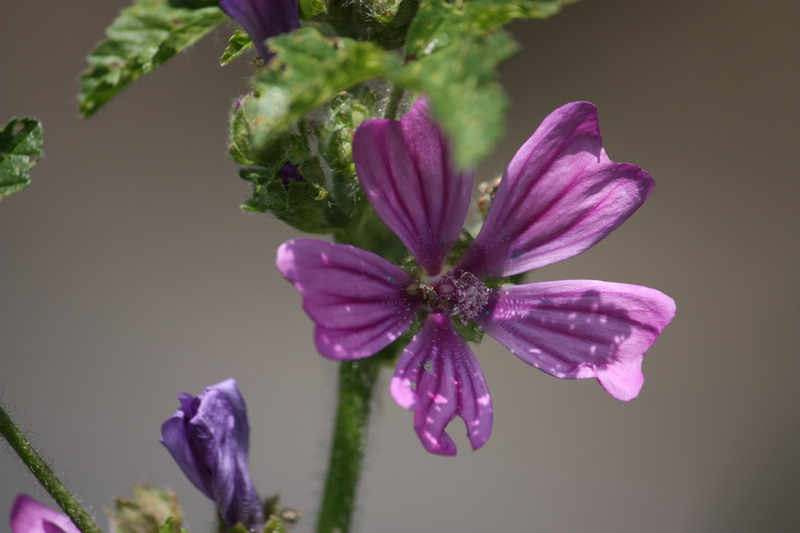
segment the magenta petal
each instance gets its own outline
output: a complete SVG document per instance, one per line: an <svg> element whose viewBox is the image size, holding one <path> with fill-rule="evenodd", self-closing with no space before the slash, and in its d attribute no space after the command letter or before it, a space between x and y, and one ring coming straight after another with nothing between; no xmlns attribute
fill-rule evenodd
<svg viewBox="0 0 800 533"><path fill-rule="evenodd" d="M11 533L80 533L79 529L72 522L66 514L52 509L42 504L36 500L24 494L20 494L15 499L11 510L10 523Z"/></svg>
<svg viewBox="0 0 800 533"><path fill-rule="evenodd" d="M654 186L654 180L637 166L610 161L602 148L596 107L589 102L574 102L557 109L547 117L533 135L519 150L507 168L480 233L469 247L460 267L482 278L497 278L524 272L572 257L588 249L609 234L642 205Z"/></svg>
<svg viewBox="0 0 800 533"><path fill-rule="evenodd" d="M468 436L474 450L480 448L487 442L492 429L493 411L490 395L481 368L468 345L457 332L448 316L434 313L426 319L419 333L404 351L397 364L391 387L394 398L404 408L414 410L414 427L424 447L430 452L442 455L456 455L456 447L450 436L445 432L445 427L458 415L466 422Z"/></svg>
<svg viewBox="0 0 800 533"><path fill-rule="evenodd" d="M445 257L459 237L469 205L472 185L472 173L458 173L455 168L442 133L429 116L427 100L419 98L409 113L400 121L375 119L363 122L356 131L353 142L353 156L362 188L374 209L413 254L419 264L431 275L439 274Z"/></svg>
<svg viewBox="0 0 800 533"><path fill-rule="evenodd" d="M281 274L296 287L303 297L305 311L316 324L315 336L317 349L326 357L337 360L350 360L370 356L387 346L409 327L419 304L413 303L404 290L415 280L400 268L374 254L352 246L332 243L314 239L297 239L285 243L278 248L276 265Z"/></svg>
<svg viewBox="0 0 800 533"><path fill-rule="evenodd" d="M630 400L637 396L644 380L640 367L645 354L675 314L675 304L671 298L656 290L640 286L589 280L565 280L499 288L493 293L486 311L474 320L485 332L495 338L526 363L558 378L596 378L608 393L619 400Z"/></svg>

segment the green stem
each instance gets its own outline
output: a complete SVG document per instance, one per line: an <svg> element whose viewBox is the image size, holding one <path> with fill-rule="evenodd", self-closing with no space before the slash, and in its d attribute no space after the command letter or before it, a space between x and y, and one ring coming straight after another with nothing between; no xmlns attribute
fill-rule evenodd
<svg viewBox="0 0 800 533"><path fill-rule="evenodd" d="M405 91L404 89L394 86L391 91L384 114L384 119L398 120L397 116L399 105L404 95Z"/></svg>
<svg viewBox="0 0 800 533"><path fill-rule="evenodd" d="M14 423L4 409L0 405L0 432L28 467L40 483L50 494L61 508L82 533L102 533L87 512L63 484Z"/></svg>
<svg viewBox="0 0 800 533"><path fill-rule="evenodd" d="M317 524L317 533L348 533L350 529L366 442L369 415L373 390L383 363L383 357L377 355L367 359L344 362L340 364L338 391L339 396L325 488Z"/></svg>

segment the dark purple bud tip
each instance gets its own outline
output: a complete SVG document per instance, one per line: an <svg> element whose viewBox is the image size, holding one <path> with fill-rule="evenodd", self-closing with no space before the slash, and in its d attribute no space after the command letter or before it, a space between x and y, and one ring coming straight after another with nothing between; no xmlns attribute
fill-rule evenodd
<svg viewBox="0 0 800 533"><path fill-rule="evenodd" d="M224 12L239 23L248 34L264 61L268 62L272 55L265 46L266 39L280 34L287 33L299 28L298 0L220 0L219 5Z"/></svg>
<svg viewBox="0 0 800 533"><path fill-rule="evenodd" d="M306 181L296 166L290 162L283 166L279 173L279 178L284 187L288 190L290 182L294 181L297 182L304 182Z"/></svg>

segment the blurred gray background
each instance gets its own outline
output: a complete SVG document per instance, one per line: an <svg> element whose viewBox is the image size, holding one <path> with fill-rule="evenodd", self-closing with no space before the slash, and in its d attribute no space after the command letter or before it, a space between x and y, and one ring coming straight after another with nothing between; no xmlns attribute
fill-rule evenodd
<svg viewBox="0 0 800 533"><path fill-rule="evenodd" d="M435 532L787 532L800 530L800 421L798 385L798 150L800 146L800 3L791 0L703 1L582 0L551 21L516 23L512 28L523 48L501 71L512 102L505 141L475 174L479 180L498 174L547 113L570 100L589 100L598 104L605 145L611 158L643 166L658 183L647 204L614 234L583 255L533 273L528 279L592 278L653 286L676 298L678 315L645 359L646 383L639 398L628 404L612 400L593 380L559 381L527 366L489 338L476 351L495 401L495 430L486 448L472 453L459 421L449 428L461 451L454 460L428 455L413 434L412 415L394 404L384 375L377 396L357 524L358 533ZM214 506L189 484L158 441L160 424L177 408L176 392L193 392L228 377L236 377L250 409L252 474L262 496L280 491L284 503L306 512L298 532L311 532L326 461L337 365L314 353L311 324L302 311L299 297L274 269L274 253L280 242L299 235L268 215L244 214L237 206L248 194L226 152L227 111L233 98L245 90L248 60L221 69L216 64L232 25L129 89L88 122L78 118L75 93L85 57L126 0L0 0L0 123L15 115L35 115L44 122L46 158L33 170L33 186L0 202L0 400L105 526L104 510L135 481L173 487L186 505L192 532L210 531ZM25 492L52 503L10 451L0 444L0 532L15 494Z"/></svg>

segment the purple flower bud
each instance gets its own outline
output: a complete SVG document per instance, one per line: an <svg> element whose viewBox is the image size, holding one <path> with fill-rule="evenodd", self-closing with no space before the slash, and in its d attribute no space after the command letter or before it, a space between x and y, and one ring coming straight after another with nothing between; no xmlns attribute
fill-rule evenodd
<svg viewBox="0 0 800 533"><path fill-rule="evenodd" d="M248 34L265 62L269 60L273 54L268 51L265 43L266 39L283 33L287 33L299 28L298 0L220 0L219 5L224 12L239 23Z"/></svg>
<svg viewBox="0 0 800 533"><path fill-rule="evenodd" d="M195 397L185 393L178 394L181 407L163 424L161 441L172 455L190 481L202 492L216 503L219 512L229 527L240 523L249 528L259 528L263 522L263 516L260 499L253 485L248 469L249 428L244 401L234 379L228 379L217 384L205 388L203 393Z"/></svg>
<svg viewBox="0 0 800 533"><path fill-rule="evenodd" d="M288 189L290 182L294 181L297 182L304 182L306 181L302 175L297 167L290 162L283 166L279 173L279 178L284 187Z"/></svg>
<svg viewBox="0 0 800 533"><path fill-rule="evenodd" d="M10 521L11 533L81 533L73 523L67 515L61 512L53 510L30 497L21 493L16 498L12 506Z"/></svg>

